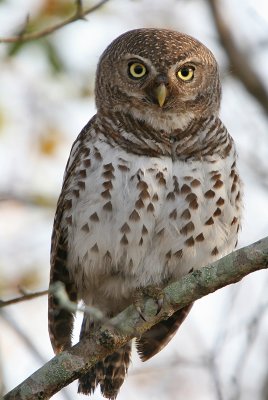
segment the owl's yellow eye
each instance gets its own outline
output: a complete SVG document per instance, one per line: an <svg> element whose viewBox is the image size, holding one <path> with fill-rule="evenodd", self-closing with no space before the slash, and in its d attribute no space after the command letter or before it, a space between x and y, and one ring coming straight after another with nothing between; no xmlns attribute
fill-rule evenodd
<svg viewBox="0 0 268 400"><path fill-rule="evenodd" d="M135 79L139 79L143 77L147 72L147 71L146 67L143 64L139 63L135 63L135 62L129 65L129 73L131 77Z"/></svg>
<svg viewBox="0 0 268 400"><path fill-rule="evenodd" d="M193 79L194 75L194 68L192 67L183 66L177 73L178 77L182 80L185 81L189 81Z"/></svg>

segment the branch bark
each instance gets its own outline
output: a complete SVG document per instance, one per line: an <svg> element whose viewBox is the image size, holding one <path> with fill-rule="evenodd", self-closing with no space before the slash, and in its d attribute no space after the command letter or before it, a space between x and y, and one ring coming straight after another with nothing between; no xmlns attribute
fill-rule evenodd
<svg viewBox="0 0 268 400"><path fill-rule="evenodd" d="M268 113L268 94L261 80L249 63L249 56L242 51L236 44L231 29L226 17L226 8L222 11L224 7L219 0L208 0L219 36L221 42L228 56L233 72L242 83L246 89L258 102L262 107L267 115Z"/></svg>
<svg viewBox="0 0 268 400"><path fill-rule="evenodd" d="M98 9L110 0L102 0L94 6L83 10L82 5L82 1L76 0L76 11L73 16L70 17L65 20L38 32L28 33L24 32L27 27L27 22L24 31L19 34L18 35L4 38L0 38L0 43L9 43L24 42L38 39L46 36L58 30L67 25L84 18L88 14L92 13Z"/></svg>
<svg viewBox="0 0 268 400"><path fill-rule="evenodd" d="M68 351L63 352L48 362L19 385L4 396L4 400L19 400L47 399L64 387L79 377L81 373L137 336L139 336L162 319L166 319L179 309L194 301L225 286L239 281L248 274L258 270L268 268L268 237L249 246L236 251L210 265L192 273L169 285L164 290L164 303L161 312L156 316L156 303L151 299L143 298L144 311L147 321L143 321L133 304L111 320L112 324L104 325L101 329L92 332L91 336L82 340Z"/></svg>

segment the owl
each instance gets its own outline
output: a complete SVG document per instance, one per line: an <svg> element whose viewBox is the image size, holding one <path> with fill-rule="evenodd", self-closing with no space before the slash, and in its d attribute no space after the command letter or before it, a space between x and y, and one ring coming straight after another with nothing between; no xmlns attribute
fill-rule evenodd
<svg viewBox="0 0 268 400"><path fill-rule="evenodd" d="M100 310L110 319L134 302L137 292L151 285L162 286L210 263L232 251L236 246L241 216L241 185L236 163L237 158L234 141L219 118L221 94L218 66L212 53L197 40L185 34L165 29L137 29L125 33L113 41L100 57L97 69L95 91L97 112L82 130L72 147L66 169L61 193L58 201L52 237L50 285L59 280L63 282L70 299L75 302L81 301ZM78 391L85 394L92 394L98 384L105 399L115 399L127 373L131 352L130 342L80 376ZM159 352L172 338L190 310L190 305L176 312L168 319L157 324L136 340L137 351L144 362ZM74 315L69 311L60 309L54 295L49 295L49 330L53 349L57 353L70 347ZM99 323L89 315L84 315L80 338L87 336Z"/></svg>

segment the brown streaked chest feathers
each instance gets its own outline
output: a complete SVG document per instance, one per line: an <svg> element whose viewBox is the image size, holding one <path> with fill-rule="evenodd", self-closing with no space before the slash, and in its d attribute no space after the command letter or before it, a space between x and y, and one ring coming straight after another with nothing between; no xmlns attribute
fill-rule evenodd
<svg viewBox="0 0 268 400"><path fill-rule="evenodd" d="M68 267L78 285L81 297L86 296L88 302L92 292L96 301L96 287L101 298L106 294L106 302L112 296L126 299L136 288L159 283L182 276L194 268L199 268L229 252L235 247L239 227L241 199L238 174L236 168L236 153L231 141L226 140L226 132L221 125L217 143L211 141L211 145L201 146L197 158L190 156L194 145L188 141L180 143L180 149L184 149L189 156L181 160L177 157L176 143L169 142L170 149L174 145L173 156L163 154L156 157L135 153L132 147L128 147L128 151L117 140L109 135L103 135L103 125L96 136L96 127L93 128L91 140L85 139L80 156L73 171L73 176L68 185L66 196L66 202L72 201L72 207L65 210L65 220L68 226L69 246ZM213 151L213 147L222 146L225 158ZM215 121L207 130L208 143L212 131L211 126L215 126ZM225 139L220 141L224 131Z"/></svg>

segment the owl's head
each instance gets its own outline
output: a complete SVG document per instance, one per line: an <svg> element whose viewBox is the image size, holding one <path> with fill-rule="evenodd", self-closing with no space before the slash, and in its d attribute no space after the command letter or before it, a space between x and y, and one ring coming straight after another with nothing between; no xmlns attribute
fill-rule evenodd
<svg viewBox="0 0 268 400"><path fill-rule="evenodd" d="M125 33L113 41L104 52L99 61L96 78L96 101L97 109L106 115L116 112L120 112L146 122L153 126L167 130L184 129L195 120L208 117L218 113L220 104L221 90L217 63L212 53L201 43L188 35L164 29L137 29Z"/></svg>

